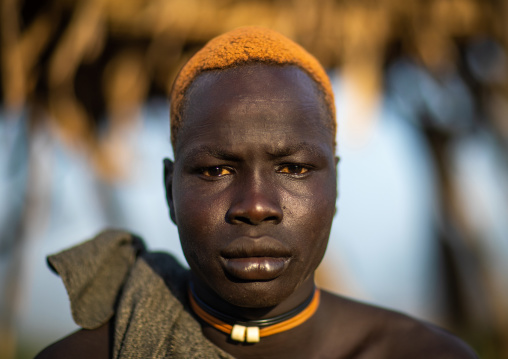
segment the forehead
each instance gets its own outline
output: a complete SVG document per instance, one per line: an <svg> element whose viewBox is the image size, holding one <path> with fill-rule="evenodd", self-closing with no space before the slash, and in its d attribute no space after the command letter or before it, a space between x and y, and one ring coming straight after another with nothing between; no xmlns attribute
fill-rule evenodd
<svg viewBox="0 0 508 359"><path fill-rule="evenodd" d="M283 66L260 64L251 64L225 70L206 72L198 76L186 93L186 99L182 115L183 125L178 136L175 154L183 146L189 145L203 126L210 128L224 127L240 136L243 130L261 123L268 130L279 130L292 132L299 129L304 138L307 131L322 133L324 141L333 143L333 132L331 128L332 120L322 94L315 83L304 71L294 66ZM218 131L218 136L228 135Z"/></svg>

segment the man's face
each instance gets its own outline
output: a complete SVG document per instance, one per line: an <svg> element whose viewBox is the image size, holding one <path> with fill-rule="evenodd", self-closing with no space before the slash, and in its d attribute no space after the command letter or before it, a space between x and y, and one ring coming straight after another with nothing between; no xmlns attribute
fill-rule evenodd
<svg viewBox="0 0 508 359"><path fill-rule="evenodd" d="M193 274L195 285L237 306L255 308L274 306L288 298L305 283L312 282L312 277L325 252L335 208L336 190L336 178L333 136L327 125L330 120L325 106L311 79L301 70L295 67L280 67L257 64L222 71L200 74L187 93L188 97L175 151L176 158L173 170L167 168L168 176L166 183L172 217L178 227L182 248Z"/></svg>

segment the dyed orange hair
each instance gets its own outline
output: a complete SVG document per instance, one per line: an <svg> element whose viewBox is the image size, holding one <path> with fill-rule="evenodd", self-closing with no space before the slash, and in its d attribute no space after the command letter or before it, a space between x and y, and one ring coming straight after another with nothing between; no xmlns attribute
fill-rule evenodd
<svg viewBox="0 0 508 359"><path fill-rule="evenodd" d="M171 104L170 118L171 122L171 142L175 147L178 131L182 125L182 111L184 104L184 97L187 90L198 75L206 71L226 69L249 63L262 63L282 65L295 65L304 71L313 79L320 89L331 116L331 129L334 136L336 131L335 110L333 94L331 84L325 71L316 59L300 46L284 36L270 29L259 27L250 26L235 29L212 39L186 63L177 76L173 85L170 98Z"/></svg>

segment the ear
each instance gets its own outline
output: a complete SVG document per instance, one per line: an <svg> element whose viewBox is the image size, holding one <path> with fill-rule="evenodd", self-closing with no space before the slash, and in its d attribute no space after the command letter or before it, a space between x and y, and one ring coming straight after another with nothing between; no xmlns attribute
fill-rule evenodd
<svg viewBox="0 0 508 359"><path fill-rule="evenodd" d="M170 159L166 158L163 160L164 182L166 193L166 200L168 205L170 217L172 221L176 224L176 220L174 204L173 200L172 187L173 178L174 164Z"/></svg>

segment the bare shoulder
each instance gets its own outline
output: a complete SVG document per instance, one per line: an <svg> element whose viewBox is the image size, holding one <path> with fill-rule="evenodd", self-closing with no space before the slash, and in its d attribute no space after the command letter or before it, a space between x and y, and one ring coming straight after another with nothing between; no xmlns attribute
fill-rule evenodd
<svg viewBox="0 0 508 359"><path fill-rule="evenodd" d="M102 359L106 359L110 357L110 326L108 322L106 324L96 329L91 330L81 329L54 343L47 347L38 354L34 359L53 359L68 358L83 359L87 358Z"/></svg>
<svg viewBox="0 0 508 359"><path fill-rule="evenodd" d="M445 330L433 325L410 317L400 313L362 303L329 293L324 292L322 301L329 323L330 341L336 343L340 342L340 350L335 357L368 358L414 358L459 359L478 358L472 349L460 339Z"/></svg>

